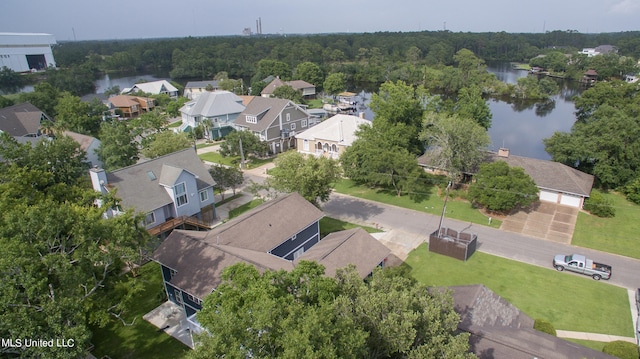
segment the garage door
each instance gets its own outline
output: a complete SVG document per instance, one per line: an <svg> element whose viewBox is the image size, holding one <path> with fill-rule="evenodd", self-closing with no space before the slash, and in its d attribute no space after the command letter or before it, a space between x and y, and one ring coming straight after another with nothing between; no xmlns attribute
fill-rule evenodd
<svg viewBox="0 0 640 359"><path fill-rule="evenodd" d="M542 190L541 189L539 197L541 201L545 201L550 202L557 203L558 194L557 192L553 192Z"/></svg>
<svg viewBox="0 0 640 359"><path fill-rule="evenodd" d="M561 204L579 208L581 203L581 197L573 195L563 193L561 196L560 203Z"/></svg>

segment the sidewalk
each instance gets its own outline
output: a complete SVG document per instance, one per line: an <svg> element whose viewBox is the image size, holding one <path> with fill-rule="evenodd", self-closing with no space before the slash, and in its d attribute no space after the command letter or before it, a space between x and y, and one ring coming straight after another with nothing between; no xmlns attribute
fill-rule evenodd
<svg viewBox="0 0 640 359"><path fill-rule="evenodd" d="M557 330L556 333L558 338L564 338L585 340L602 342L623 341L630 342L635 344L637 343L635 338L618 336L603 334L592 333L580 332L567 331Z"/></svg>

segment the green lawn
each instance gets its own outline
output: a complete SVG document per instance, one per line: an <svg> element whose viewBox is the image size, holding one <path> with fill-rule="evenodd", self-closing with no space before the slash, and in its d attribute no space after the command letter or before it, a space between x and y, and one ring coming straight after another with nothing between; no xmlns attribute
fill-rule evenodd
<svg viewBox="0 0 640 359"><path fill-rule="evenodd" d="M565 340L584 346L600 352L602 352L603 347L604 349L605 342L591 341L585 340L573 339L565 338Z"/></svg>
<svg viewBox="0 0 640 359"><path fill-rule="evenodd" d="M141 317L165 301L161 274L159 265L153 261L142 266L138 279L144 281L145 290L138 294L137 306L131 308L125 319L129 322L136 318L133 326L125 326L118 320L113 320L104 328L91 328L93 334L92 343L96 346L92 353L99 358L107 355L113 358L183 358L190 349L179 341L161 331Z"/></svg>
<svg viewBox="0 0 640 359"><path fill-rule="evenodd" d="M627 292L624 288L610 285L605 281L595 281L588 277L574 275L570 273L561 273L549 268L543 268L479 252L475 252L469 260L464 262L428 251L428 246L424 244L411 252L405 263L411 268L411 275L421 282L431 286L446 286L476 284L483 284L533 318L547 320L560 330L591 332L631 337L634 335Z"/></svg>
<svg viewBox="0 0 640 359"><path fill-rule="evenodd" d="M420 200L416 201L406 195L399 197L392 191L388 190L359 186L352 181L347 179L343 179L335 185L335 191L341 193L361 198L424 212L439 216L441 216L445 198L438 196L437 187L433 186L425 189L425 195ZM473 208L469 202L462 200L449 198L445 216L451 218L488 226L488 218L477 209ZM492 219L490 226L494 228L499 228L501 224L500 220Z"/></svg>
<svg viewBox="0 0 640 359"><path fill-rule="evenodd" d="M328 234L339 231L346 230L359 227L364 229L369 233L378 233L382 231L375 228L366 226L362 226L329 217L323 217L320 221L320 234L321 238L326 236Z"/></svg>
<svg viewBox="0 0 640 359"><path fill-rule="evenodd" d="M255 199L235 208L229 211L229 219L236 217L247 211L256 207L265 202L261 199Z"/></svg>
<svg viewBox="0 0 640 359"><path fill-rule="evenodd" d="M585 213L579 213L572 241L572 245L600 250L606 252L613 253L638 259L640 259L640 238L637 233L640 233L640 206L627 201L624 196L618 193L605 193L604 196L610 200L615 210L615 216L611 218L601 218Z"/></svg>
<svg viewBox="0 0 640 359"><path fill-rule="evenodd" d="M232 156L224 157L217 152L208 152L203 154L199 155L199 158L203 160L229 166L238 166L240 162L240 156ZM261 159L250 157L246 163L246 169L256 168L268 163L272 162L274 158Z"/></svg>

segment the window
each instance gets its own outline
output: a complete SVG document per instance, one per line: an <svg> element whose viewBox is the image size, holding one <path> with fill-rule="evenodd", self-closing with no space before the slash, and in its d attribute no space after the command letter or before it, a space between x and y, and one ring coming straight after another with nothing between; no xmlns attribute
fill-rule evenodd
<svg viewBox="0 0 640 359"><path fill-rule="evenodd" d="M306 139L304 139L303 142L303 150L308 151L309 149L309 141Z"/></svg>
<svg viewBox="0 0 640 359"><path fill-rule="evenodd" d="M257 122L257 117L255 116L246 115L246 122L256 124Z"/></svg>
<svg viewBox="0 0 640 359"><path fill-rule="evenodd" d="M180 183L174 187L176 202L178 207L184 205L188 203L188 201L185 184L184 183Z"/></svg>
<svg viewBox="0 0 640 359"><path fill-rule="evenodd" d="M303 254L304 254L304 247L299 248L301 249L296 250L293 254L293 258L294 260L298 258Z"/></svg>
<svg viewBox="0 0 640 359"><path fill-rule="evenodd" d="M181 291L177 289L174 290L176 302L181 305L183 304L182 295Z"/></svg>
<svg viewBox="0 0 640 359"><path fill-rule="evenodd" d="M148 212L145 217L144 224L147 225L154 223L155 223L155 214L152 212Z"/></svg>
<svg viewBox="0 0 640 359"><path fill-rule="evenodd" d="M301 122L301 126L302 128L306 128L307 126L307 120L305 119L304 118Z"/></svg>
<svg viewBox="0 0 640 359"><path fill-rule="evenodd" d="M200 305L202 301L196 297L192 295L187 293L187 299L192 302L197 304Z"/></svg>
<svg viewBox="0 0 640 359"><path fill-rule="evenodd" d="M170 269L170 277L173 278L177 273L177 271L173 269Z"/></svg>
<svg viewBox="0 0 640 359"><path fill-rule="evenodd" d="M208 200L208 192L205 190L199 192L200 200L202 202L204 202Z"/></svg>
<svg viewBox="0 0 640 359"><path fill-rule="evenodd" d="M290 129L293 130L297 129L296 128L296 124L294 123L293 123L290 125Z"/></svg>
<svg viewBox="0 0 640 359"><path fill-rule="evenodd" d="M291 115L290 113L286 113L286 120L287 122L291 120Z"/></svg>

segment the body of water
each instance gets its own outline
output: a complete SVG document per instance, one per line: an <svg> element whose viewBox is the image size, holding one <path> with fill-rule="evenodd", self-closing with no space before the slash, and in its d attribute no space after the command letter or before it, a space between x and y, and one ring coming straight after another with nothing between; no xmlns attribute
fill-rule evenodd
<svg viewBox="0 0 640 359"><path fill-rule="evenodd" d="M551 102L540 104L532 104L510 103L499 100L487 100L493 116L491 127L488 131L492 141L491 149L497 151L500 147L508 148L511 154L528 157L548 160L552 158L544 149L543 139L551 137L555 131L569 132L576 119L575 114L575 108L572 98L582 92L579 84L566 81L560 81L561 92L553 97ZM507 62L488 66L490 72L495 74L498 79L508 83L516 83L517 79L527 75L527 71L515 70Z"/></svg>

